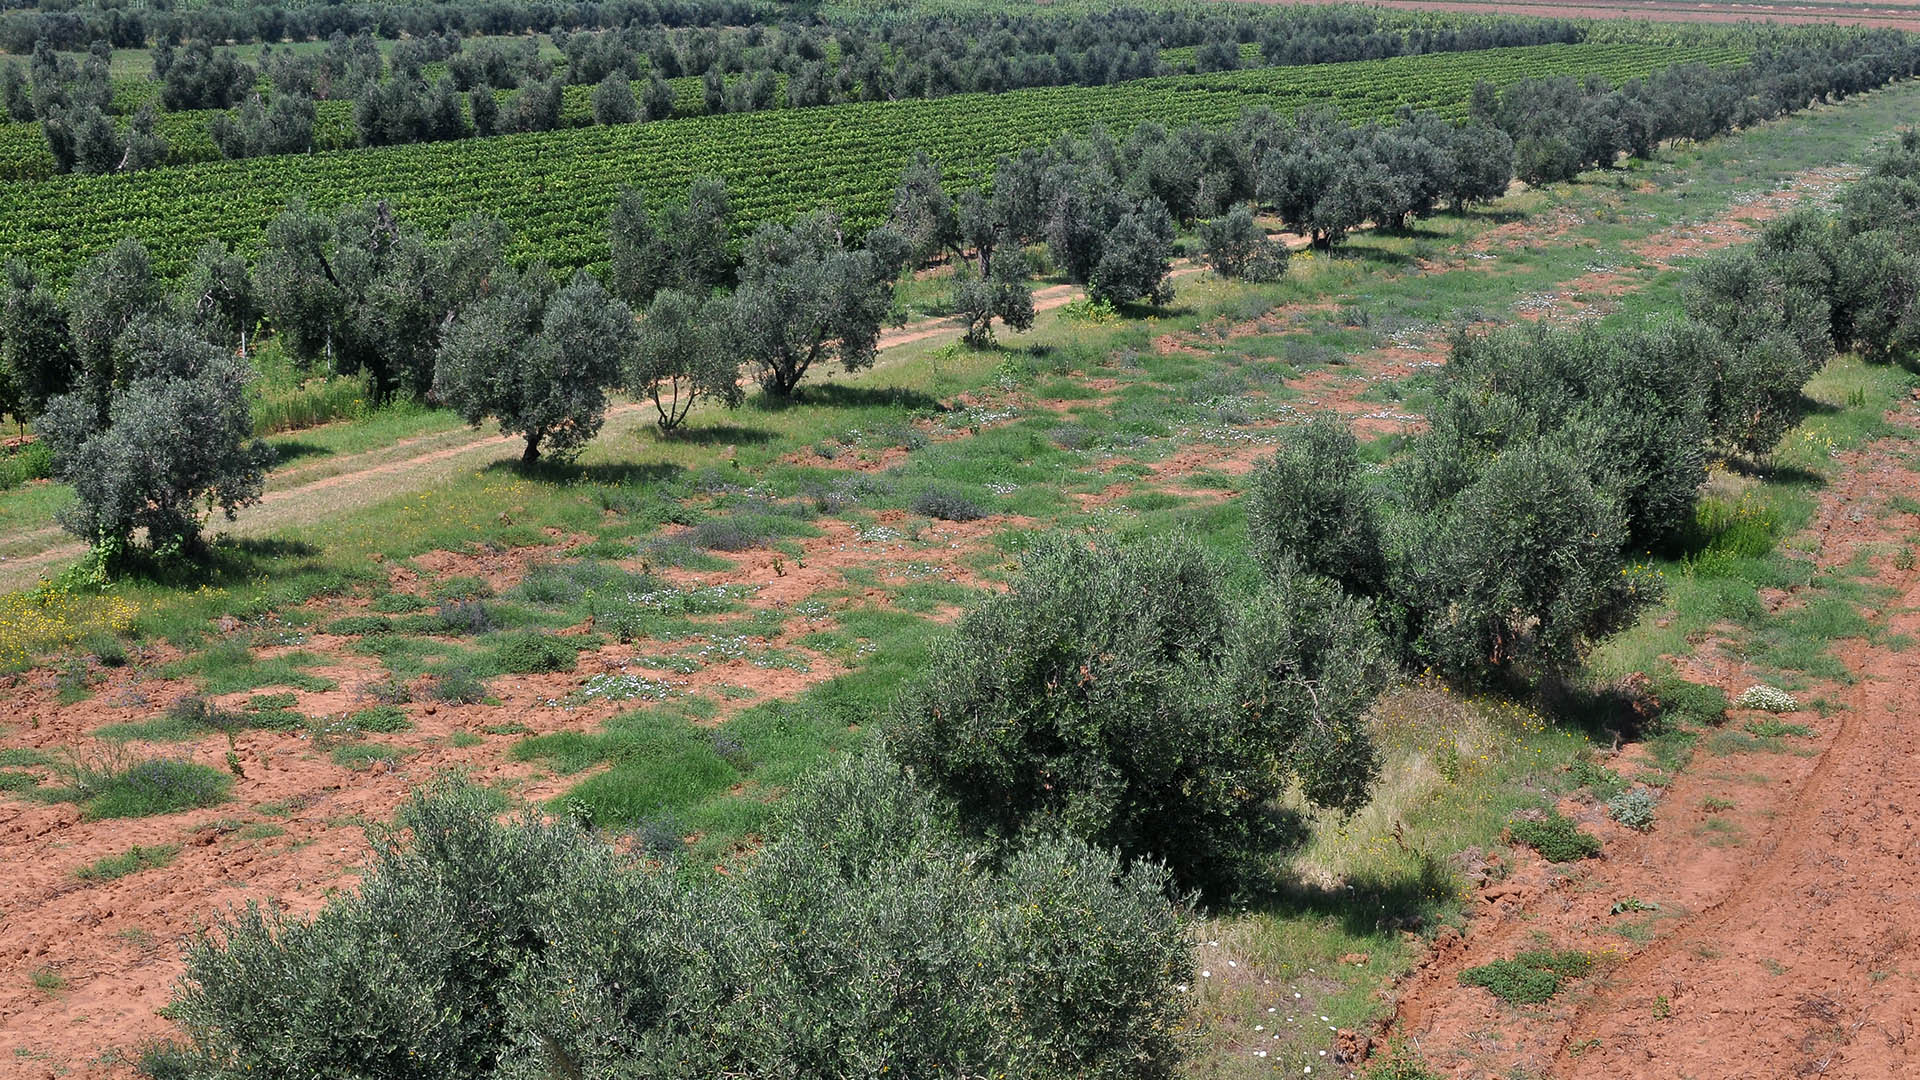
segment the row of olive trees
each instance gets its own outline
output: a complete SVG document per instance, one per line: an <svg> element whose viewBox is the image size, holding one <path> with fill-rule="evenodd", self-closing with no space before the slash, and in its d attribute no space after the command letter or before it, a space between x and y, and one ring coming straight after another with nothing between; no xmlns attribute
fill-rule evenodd
<svg viewBox="0 0 1920 1080"><path fill-rule="evenodd" d="M1684 285L1687 317L1637 330L1521 328L1457 340L1440 380L1428 430L1385 472L1369 473L1345 424L1327 416L1289 432L1251 483L1247 514L1255 555L1271 576L1308 571L1376 604L1403 660L1470 682L1508 683L1561 677L1578 666L1585 644L1626 622L1659 586L1634 555L1667 544L1689 527L1710 456L1765 456L1803 413L1805 385L1838 349L1855 351L1873 363L1911 357L1920 346L1920 137L1909 133L1867 176L1844 192L1834 213L1805 209L1768 225L1756 243L1703 260Z"/></svg>

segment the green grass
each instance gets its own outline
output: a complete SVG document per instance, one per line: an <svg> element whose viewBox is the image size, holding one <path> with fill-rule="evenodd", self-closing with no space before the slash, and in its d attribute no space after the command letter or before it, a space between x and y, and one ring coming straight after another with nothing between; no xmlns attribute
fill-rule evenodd
<svg viewBox="0 0 1920 1080"><path fill-rule="evenodd" d="M1567 862L1599 856L1602 846L1599 839L1582 830L1569 818L1555 810L1550 810L1540 819L1524 819L1513 822L1509 829L1515 841L1532 847L1550 862Z"/></svg>
<svg viewBox="0 0 1920 1080"><path fill-rule="evenodd" d="M41 789L35 796L45 800L79 803L84 818L91 820L153 816L216 805L227 800L234 780L230 775L204 765L177 759L149 759L134 761L112 757L97 761L76 757L54 764L64 786Z"/></svg>
<svg viewBox="0 0 1920 1080"><path fill-rule="evenodd" d="M1592 956L1576 951L1536 950L1521 953L1512 958L1464 970L1457 976L1461 985L1482 987L1510 1005L1543 1004L1557 995L1568 981L1586 976L1593 968Z"/></svg>
<svg viewBox="0 0 1920 1080"><path fill-rule="evenodd" d="M180 845L136 846L119 855L103 857L78 870L75 875L79 880L92 883L114 880L144 870L160 868L171 864L180 851Z"/></svg>
<svg viewBox="0 0 1920 1080"><path fill-rule="evenodd" d="M220 695L273 686L284 686L306 691L325 691L336 687L332 681L300 670L319 664L322 658L312 653L294 652L270 659L256 657L245 643L228 640L167 666L162 673L169 678L193 678L205 694Z"/></svg>

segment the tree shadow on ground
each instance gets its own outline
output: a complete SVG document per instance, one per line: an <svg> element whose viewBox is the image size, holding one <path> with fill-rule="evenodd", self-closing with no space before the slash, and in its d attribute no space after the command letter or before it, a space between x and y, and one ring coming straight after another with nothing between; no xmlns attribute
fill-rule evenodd
<svg viewBox="0 0 1920 1080"><path fill-rule="evenodd" d="M1455 876L1444 859L1425 852L1417 852L1417 868L1401 875L1386 876L1371 872L1354 875L1332 885L1310 883L1288 875L1249 903L1247 910L1276 917L1313 917L1338 920L1344 931L1355 936L1422 928L1437 918L1447 897L1457 894Z"/></svg>
<svg viewBox="0 0 1920 1080"><path fill-rule="evenodd" d="M911 410L941 411L941 406L937 399L919 390L901 387L856 386L836 382L824 382L799 387L790 399L762 392L753 396L748 401L749 406L762 412L782 412L798 406L856 409L861 408L890 407Z"/></svg>
<svg viewBox="0 0 1920 1080"><path fill-rule="evenodd" d="M686 471L682 465L668 463L601 463L583 464L568 462L541 461L529 466L517 459L502 459L487 465L486 472L510 472L531 479L556 485L573 483L596 484L611 486L636 486L676 482Z"/></svg>
<svg viewBox="0 0 1920 1080"><path fill-rule="evenodd" d="M704 446L727 445L761 445L772 441L775 434L765 429L729 423L683 428L660 436L660 441L666 443Z"/></svg>
<svg viewBox="0 0 1920 1080"><path fill-rule="evenodd" d="M334 453L333 449L314 443L296 440L276 442L272 444L274 453L274 467L281 467L304 458L329 456Z"/></svg>

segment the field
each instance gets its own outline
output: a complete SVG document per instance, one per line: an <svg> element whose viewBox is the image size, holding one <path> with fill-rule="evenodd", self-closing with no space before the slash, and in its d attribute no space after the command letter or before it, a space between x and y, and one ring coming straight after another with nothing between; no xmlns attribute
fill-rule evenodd
<svg viewBox="0 0 1920 1080"><path fill-rule="evenodd" d="M154 1041L175 1038L182 945L207 922L258 901L307 918L353 894L408 793L448 775L478 787L495 813L520 808L610 839L621 855L691 882L752 875L781 832L786 794L820 769L879 746L901 692L1050 532L1132 546L1184 535L1251 589L1258 471L1310 415L1339 417L1371 475L1403 462L1443 409L1453 335L1532 325L1619 334L1677 319L1695 267L1798 210L1832 208L1920 108L1920 82L1870 92L1416 220L1404 231L1368 226L1321 251L1263 210L1259 229L1294 250L1275 281L1236 280L1207 269L1199 227L1179 228L1168 302L1104 304L1032 242L1033 329L969 347L952 312L953 258L902 276L871 368L821 364L794 400L754 392L734 411L703 403L674 434L656 430L654 405L622 392L578 460L522 465L520 440L421 401L370 402L365 383L297 365L276 342L253 342L278 463L201 562L88 580L89 548L50 523L76 489L40 479L0 493L0 891L0 1077L175 1075ZM1920 951L1906 823L1920 796L1897 748L1920 739L1914 644L1920 600L1920 373L1847 352L1824 363L1761 462L1715 458L1677 536L1633 561L1665 590L1552 685L1502 688L1403 665L1364 714L1380 773L1357 809L1324 809L1293 784L1271 809L1299 832L1259 887L1179 908L1192 963L1173 992L1181 1078L1730 1075L1902 1075ZM1102 127L1233 123L1246 107L1333 103L1354 124L1411 104L1461 120L1474 84L1565 73L1622 81L1675 63L1742 64L1734 48L1616 43L1536 47L736 115L0 184L0 258L27 257L57 281L123 235L141 238L168 275L207 237L250 251L289 198L333 207L376 194L428 234L481 209L510 226L515 259L605 270L607 205L628 184L662 200L702 173L729 181L736 234L830 204L860 233L887 220L902 166L924 149L964 185L1002 154ZM1543 836L1562 815L1597 842L1598 857L1551 863ZM327 395L316 424L284 403ZM1617 800L1634 791L1649 799L1641 824ZM1621 717L1665 706L1664 727ZM1788 700L1740 697L1761 683Z"/></svg>
<svg viewBox="0 0 1920 1080"><path fill-rule="evenodd" d="M1642 19L1660 22L1731 23L1754 21L1804 25L1838 24L1883 27L1912 31L1920 26L1920 7L1902 3L1727 3L1693 4L1664 2L1660 0L1569 0L1561 3L1499 4L1498 9L1504 14L1554 18L1600 19ZM1387 0L1386 6L1409 11L1475 12L1493 5L1477 0ZM1251 2L1292 4L1317 0L1251 0Z"/></svg>
<svg viewBox="0 0 1920 1080"><path fill-rule="evenodd" d="M896 178L914 150L925 150L961 177L988 170L997 156L1103 124L1118 134L1141 122L1223 124L1256 105L1287 110L1328 98L1355 122L1387 116L1402 103L1459 115L1476 80L1502 82L1552 72L1625 79L1680 60L1726 63L1740 59L1731 48L1615 44L1541 47L1336 65L1143 80L1119 89L1064 87L1001 94L752 113L611 128L590 128L462 142L184 166L125 176L63 178L9 185L0 198L0 258L27 258L56 276L128 234L146 241L162 269L178 267L206 237L248 248L295 192L324 207L378 195L391 201L396 213L432 232L479 210L495 213L513 229L520 251L560 267L590 265L605 259L604 209L625 185L665 201L698 175L716 175L730 184L738 231L822 204L834 206L857 231L877 222L886 210Z"/></svg>

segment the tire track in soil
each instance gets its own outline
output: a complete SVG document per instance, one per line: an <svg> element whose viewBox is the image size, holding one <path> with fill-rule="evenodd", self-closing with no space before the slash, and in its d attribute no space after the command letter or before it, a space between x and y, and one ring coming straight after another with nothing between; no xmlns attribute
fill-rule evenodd
<svg viewBox="0 0 1920 1080"><path fill-rule="evenodd" d="M1488 915L1474 918L1464 939L1443 933L1418 973L1403 985L1393 1028L1450 1076L1483 1076L1518 1067L1558 1077L1751 1078L1795 1076L1905 1077L1920 1069L1920 1043L1911 1043L1920 1014L1920 771L1920 657L1855 639L1839 648L1857 683L1821 689L1846 705L1832 721L1805 710L1786 719L1822 730L1813 759L1753 749L1714 756L1705 747L1666 792L1655 831L1644 836L1613 825L1597 807L1562 803L1608 843L1605 858L1567 874L1530 859L1509 881L1482 893ZM1903 455L1907 442L1885 438L1847 456L1809 534L1819 566L1831 569L1870 552L1875 581L1898 599L1881 610L1886 633L1920 633L1920 572L1900 569L1886 550L1914 536L1916 515L1882 512L1894 497L1920 495L1920 476ZM1624 940L1609 904L1624 895L1654 901L1667 910L1647 921L1655 937L1559 1004L1515 1011L1457 983L1457 972L1531 947L1545 935L1555 946L1620 951ZM1732 694L1756 681L1732 665L1711 680ZM1920 431L1920 404L1909 399L1898 412L1900 426ZM1741 804L1723 813L1703 812L1709 797Z"/></svg>

